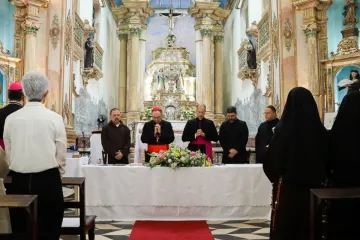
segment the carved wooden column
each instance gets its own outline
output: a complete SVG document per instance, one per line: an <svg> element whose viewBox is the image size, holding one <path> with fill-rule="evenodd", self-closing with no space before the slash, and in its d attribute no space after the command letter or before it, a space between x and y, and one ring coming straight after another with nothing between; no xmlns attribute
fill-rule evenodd
<svg viewBox="0 0 360 240"><path fill-rule="evenodd" d="M130 56L130 81L128 84L128 100L127 119L130 120L130 119L135 120L140 120L140 105L138 93L139 93L140 82L139 61L139 39L142 30L140 25L132 25L129 29L129 39L131 42L131 48L129 52Z"/></svg>
<svg viewBox="0 0 360 240"><path fill-rule="evenodd" d="M15 29L14 42L15 40L14 56L15 58L24 59L25 43L25 36L23 29L21 25L25 20L26 12L26 6L23 1L18 0L16 1L11 1L15 8L14 21L15 19ZM21 61L15 71L15 79L17 80L21 80L24 70L24 66L23 61Z"/></svg>
<svg viewBox="0 0 360 240"><path fill-rule="evenodd" d="M141 86L143 73L141 74L140 66L142 53L140 51L140 38L143 30L146 29L146 19L154 13L154 9L150 6L148 1L123 0L123 5L119 7L113 8L113 12L118 20L119 27L118 32L120 43L120 75L118 103L124 120L125 116L127 125L140 120L140 110L143 103L140 99L139 94Z"/></svg>
<svg viewBox="0 0 360 240"><path fill-rule="evenodd" d="M320 2L315 0L311 1L294 1L294 6L303 12L303 25L302 27L305 35L308 48L308 88L312 93L316 101L321 119L323 119L324 113L324 96L326 91L324 83L325 77L323 72L326 69L321 69L320 61L327 58L327 33L326 26L327 22L326 11L329 5L332 4L333 0L325 0Z"/></svg>
<svg viewBox="0 0 360 240"><path fill-rule="evenodd" d="M206 105L206 112L207 118L214 119L214 83L211 77L211 70L212 72L211 63L211 43L213 36L213 31L210 17L206 16L203 20L203 24L200 31L202 36L203 41L202 52L202 93L203 101L202 103ZM210 24L204 24L204 23L210 21Z"/></svg>
<svg viewBox="0 0 360 240"><path fill-rule="evenodd" d="M127 77L127 45L128 35L126 31L118 31L118 37L120 41L120 65L119 69L120 71L120 75L118 93L118 106L122 116L121 115L122 120L126 122L126 87L127 81L126 83Z"/></svg>
<svg viewBox="0 0 360 240"><path fill-rule="evenodd" d="M319 104L320 89L319 78L319 63L318 46L317 35L319 31L319 29L316 23L311 23L304 27L303 30L306 36L308 47L308 57L309 55L308 68L309 83L308 87L309 89L312 93L318 105L318 109L320 107Z"/></svg>
<svg viewBox="0 0 360 240"><path fill-rule="evenodd" d="M229 11L219 8L220 2L210 2L196 1L193 7L189 8L189 14L194 17L197 23L195 29L202 35L200 36L197 32L196 46L197 44L197 77L196 81L197 89L196 88L197 94L196 99L198 103L202 103L206 105L207 109L207 118L214 119L214 112L220 119L224 119L222 115L222 77L222 41L223 37L222 34L223 28L222 24L225 18L229 15ZM215 47L213 47L214 39L215 41ZM215 67L212 66L214 60ZM198 78L198 73L200 73L200 78ZM215 55L213 55L214 49L215 51Z"/></svg>
<svg viewBox="0 0 360 240"><path fill-rule="evenodd" d="M202 53L202 37L200 31L200 25L198 24L195 25L196 37L195 43L196 45L196 84L195 95L195 99L197 102L201 102L203 101L202 96Z"/></svg>
<svg viewBox="0 0 360 240"><path fill-rule="evenodd" d="M225 117L223 111L223 65L222 67L223 61L223 50L224 32L220 30L221 31L216 31L215 34L214 38L215 46L215 86L214 91L215 99L214 97L215 113L215 120L220 122L224 121Z"/></svg>
<svg viewBox="0 0 360 240"><path fill-rule="evenodd" d="M48 2L44 0L27 0L27 10L26 8L27 15L25 16L25 20L21 25L25 32L25 55L23 59L24 61L24 72L32 71L36 69L35 61L34 60L36 57L36 36L37 32L40 28L41 24L39 15L39 11L42 6Z"/></svg>

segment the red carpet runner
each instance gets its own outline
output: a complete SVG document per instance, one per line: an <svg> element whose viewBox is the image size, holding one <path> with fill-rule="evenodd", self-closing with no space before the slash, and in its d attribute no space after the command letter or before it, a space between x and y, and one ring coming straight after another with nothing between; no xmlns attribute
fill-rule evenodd
<svg viewBox="0 0 360 240"><path fill-rule="evenodd" d="M207 221L136 221L131 233L129 240L213 240L214 238L211 233L206 222Z"/></svg>

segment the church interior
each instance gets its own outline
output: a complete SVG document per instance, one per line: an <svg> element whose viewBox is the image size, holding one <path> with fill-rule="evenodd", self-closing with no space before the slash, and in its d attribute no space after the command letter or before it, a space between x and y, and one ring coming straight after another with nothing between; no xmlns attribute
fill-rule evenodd
<svg viewBox="0 0 360 240"><path fill-rule="evenodd" d="M153 106L159 106L163 112L163 119L171 122L175 136L174 142L179 146L186 147L181 138L186 122L195 117L198 104L206 104L206 118L213 120L217 130L226 119L226 110L230 105L236 108L238 119L246 122L249 132L247 148L251 153L250 163L254 157L255 139L259 125L264 121L264 108L273 104L280 119L289 91L296 87L303 87L309 90L314 97L323 125L330 126L346 93L338 88L338 84L349 76L352 70L360 70L359 29L359 2L354 0L145 0L0 0L0 107L8 105L8 88L10 84L21 80L26 72L35 71L44 73L49 79L49 93L44 106L63 117L69 149L79 150L81 157L69 150L67 164L69 177L81 176L81 164L70 159L88 159L92 164L101 162L102 154L100 135L102 127L110 121L110 110L117 107L121 114L121 120L131 131L130 163L142 163L145 157L145 146L140 139L143 126L151 117ZM208 225L214 239L221 240L240 239L269 239L270 225L270 202L266 203L270 195L270 182L265 182L264 192L256 197L266 199L255 201L256 209L243 209L238 211L247 212L246 217L238 220L234 211L226 221L209 220ZM111 196L112 192L106 194L114 208L98 214L96 209L101 203L96 182L101 182L103 172L94 174L98 179L87 178L86 211L97 216L95 231L96 239L128 239L135 222L112 218L111 210L120 215L143 217L129 208L122 209ZM66 199L77 198L77 188L63 187ZM166 210L164 205L162 210L150 209L149 213L161 216ZM125 187L135 188L139 182L129 180ZM214 144L214 150L221 152L220 144ZM77 214L69 209L64 214ZM145 203L140 200L135 203L140 206ZM180 218L185 210L181 209L178 214ZM109 187L109 191L117 190Z"/></svg>

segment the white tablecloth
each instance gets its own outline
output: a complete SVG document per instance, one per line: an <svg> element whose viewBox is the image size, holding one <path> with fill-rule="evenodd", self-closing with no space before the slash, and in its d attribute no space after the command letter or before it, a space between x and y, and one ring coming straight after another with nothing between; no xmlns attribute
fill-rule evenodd
<svg viewBox="0 0 360 240"><path fill-rule="evenodd" d="M270 215L271 185L264 174L261 165L234 165L218 166L207 168L183 168L175 170L167 168L160 168L107 166L85 165L81 167L82 176L86 177L86 198L87 214L97 215L99 220L117 220L121 221L142 219L147 220L204 220L257 219L268 219Z"/></svg>
<svg viewBox="0 0 360 240"><path fill-rule="evenodd" d="M78 177L82 176L81 170L81 166L83 165L87 165L89 160L88 157L82 157L80 158L67 158L66 161L65 172L64 177Z"/></svg>
<svg viewBox="0 0 360 240"><path fill-rule="evenodd" d="M90 138L90 153L91 161L94 165L95 164L102 160L102 149L103 149L101 141L101 133L99 132L95 133L93 133Z"/></svg>

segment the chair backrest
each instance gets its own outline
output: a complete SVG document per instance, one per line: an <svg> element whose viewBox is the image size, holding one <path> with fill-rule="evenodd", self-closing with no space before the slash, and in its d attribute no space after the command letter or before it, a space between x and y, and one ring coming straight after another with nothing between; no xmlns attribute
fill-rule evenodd
<svg viewBox="0 0 360 240"><path fill-rule="evenodd" d="M85 215L86 217L85 208L85 178L83 177L63 177L62 180L62 185L67 185L78 186L79 188L79 201L65 202L64 203L64 210L68 208L72 208L79 209L80 215L80 229L84 229L85 223Z"/></svg>

